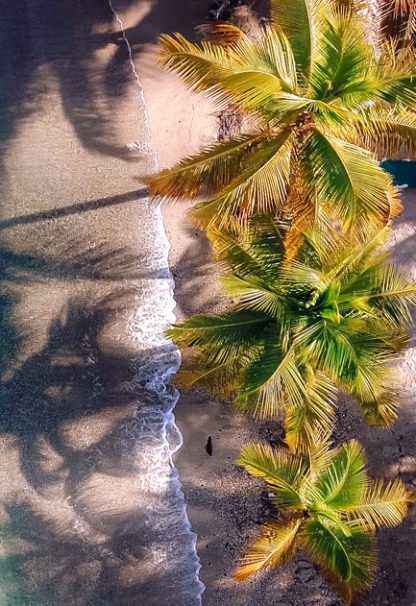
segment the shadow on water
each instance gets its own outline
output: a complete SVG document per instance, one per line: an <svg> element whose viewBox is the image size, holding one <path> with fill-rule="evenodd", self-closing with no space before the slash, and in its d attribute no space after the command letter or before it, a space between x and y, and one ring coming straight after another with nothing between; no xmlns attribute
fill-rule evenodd
<svg viewBox="0 0 416 606"><path fill-rule="evenodd" d="M51 278L61 281L70 279L83 280L97 280L111 282L118 282L122 279L137 279L150 277L148 271L144 269L146 260L139 255L128 251L122 247L114 248L102 243L85 248L76 242L73 247L67 246L67 257L63 259L54 255L47 257L29 253L16 252L6 247L0 247L0 280L26 285L35 282L45 281Z"/></svg>

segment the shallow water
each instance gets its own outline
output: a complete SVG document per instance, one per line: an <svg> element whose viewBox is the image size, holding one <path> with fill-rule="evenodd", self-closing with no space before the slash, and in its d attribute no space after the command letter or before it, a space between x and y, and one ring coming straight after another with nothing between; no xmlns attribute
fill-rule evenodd
<svg viewBox="0 0 416 606"><path fill-rule="evenodd" d="M197 577L199 564L178 477L170 457L182 441L171 412L179 396L168 380L179 364L178 352L164 338L163 329L173 318L172 278L167 267L168 242L164 233L160 209L148 202L138 177L154 169L157 161L151 151L144 101L126 44L111 9L117 10L117 1L110 4L97 0L29 0L3 8L0 14L0 37L5 66L0 81L0 163L1 177L0 242L1 434L0 500L2 576L1 605L60 606L90 606L157 605L198 606L202 587Z"/></svg>

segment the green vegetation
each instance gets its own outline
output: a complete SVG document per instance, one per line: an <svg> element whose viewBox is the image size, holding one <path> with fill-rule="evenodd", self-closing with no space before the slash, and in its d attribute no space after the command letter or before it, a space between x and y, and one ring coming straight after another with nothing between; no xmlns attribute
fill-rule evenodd
<svg viewBox="0 0 416 606"><path fill-rule="evenodd" d="M398 42L388 36L374 48L367 40L358 12L365 0L270 0L271 22L254 41L232 24L220 23L202 27L206 40L194 44L179 34L161 37L160 60L197 92L203 91L220 104L246 115L247 133L214 145L145 180L153 194L168 199L196 200L190 212L195 222L206 230L224 272L223 285L232 302L222 313L194 316L168 331L178 345L192 351L178 378L184 386L202 385L223 398L233 398L240 408L257 416L275 418L284 413L287 448L275 452L267 445L245 446L239 462L250 474L264 478L271 489L279 520L270 524L243 560L236 575L240 580L263 568L277 565L292 557L298 547L304 547L337 587L348 605L353 592L371 587L376 564L374 534L379 527L400 524L412 499L401 481L370 481L362 447L354 441L332 450L329 446L336 412L336 399L340 389L357 401L369 423L387 426L395 420L399 404L399 387L393 364L407 344L411 326L410 306L416 304L416 285L390 261L386 248L392 220L403 208L390 178L381 168L378 160L416 155L416 55L403 34ZM396 16L414 2L397 0Z"/></svg>
<svg viewBox="0 0 416 606"><path fill-rule="evenodd" d="M399 151L407 157L415 152L416 115L416 94L412 74L415 69L415 57L405 49L399 50L392 41L384 44L379 58L372 45L366 42L362 25L354 13L325 0L295 0L290 2L271 1L273 21L259 40L254 41L232 25L211 26L208 40L195 44L178 35L161 37L161 58L169 69L179 74L193 90L206 92L221 104L231 105L250 116L252 127L249 133L236 139L216 144L147 180L152 192L167 198L195 198L202 194L209 199L192 208L192 214L202 226L226 225L233 216L241 218L261 213L272 213L290 219L294 241L309 221L328 223L336 218L346 230L362 236L385 224L400 208L391 180L382 170L370 152L382 157L395 157Z"/></svg>
<svg viewBox="0 0 416 606"><path fill-rule="evenodd" d="M214 233L217 254L227 271L223 278L224 288L233 301L232 306L222 313L195 316L168 331L180 347L192 347L193 352L178 377L187 387L199 383L221 397L235 395L239 407L261 417L277 417L281 409L286 410L286 440L293 449L316 443L316 434L331 433L334 415L333 406L338 387L355 397L370 423L387 426L395 419L398 399L393 370L389 364L406 345L411 321L408 304L416 302L416 283L412 282L391 262L382 247L387 230L382 231L364 245L358 246L333 232L308 234L295 260L286 260L283 231L272 218L255 218L245 228Z"/></svg>
<svg viewBox="0 0 416 606"><path fill-rule="evenodd" d="M279 520L265 526L261 538L250 547L237 572L237 578L244 579L262 568L277 565L293 557L298 548L304 548L336 585L346 604L350 603L353 592L371 587L376 566L375 528L393 527L401 523L407 512L410 497L401 479L389 482L370 480L367 470L364 450L358 442L352 441L339 448L331 450L324 444L320 449L310 450L308 457L299 457L282 449L276 450L265 444L254 444L245 446L238 461L250 474L264 479L273 495L272 499L279 512Z"/></svg>

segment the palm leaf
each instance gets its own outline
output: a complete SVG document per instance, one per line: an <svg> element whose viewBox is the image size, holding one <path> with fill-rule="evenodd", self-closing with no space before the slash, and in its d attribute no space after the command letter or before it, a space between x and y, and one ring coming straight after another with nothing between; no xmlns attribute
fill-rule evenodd
<svg viewBox="0 0 416 606"><path fill-rule="evenodd" d="M272 282L276 282L285 255L284 240L284 230L271 216L263 215L252 217L242 223L238 222L234 225L222 230L212 228L209 233L217 259L226 270L231 269L236 276L240 277L253 276L262 277Z"/></svg>
<svg viewBox="0 0 416 606"><path fill-rule="evenodd" d="M246 34L235 25L227 22L216 21L200 25L195 29L205 37L203 38L212 44L217 44L226 47L230 47L246 37Z"/></svg>
<svg viewBox="0 0 416 606"><path fill-rule="evenodd" d="M199 91L205 90L216 84L219 77L234 73L236 68L235 64L230 60L228 51L222 46L205 41L198 44L193 43L184 38L181 34L177 33L172 36L164 35L159 38L159 59L170 71L177 73L192 90Z"/></svg>
<svg viewBox="0 0 416 606"><path fill-rule="evenodd" d="M265 27L264 34L258 42L259 48L259 53L263 60L265 65L270 69L270 71L279 77L283 84L283 89L287 92L294 92L297 87L297 72L295 59L292 48L286 36L272 27Z"/></svg>
<svg viewBox="0 0 416 606"><path fill-rule="evenodd" d="M144 179L145 184L149 187L151 193L168 199L185 198L191 199L197 197L203 191L208 196L215 194L231 183L240 169L245 157L264 143L268 133L259 133L254 135L248 135L224 142L214 144L197 154L183 159L171 168L166 169L155 175L150 176Z"/></svg>
<svg viewBox="0 0 416 606"><path fill-rule="evenodd" d="M413 322L409 310L409 305L416 306L416 283L411 280L393 263L385 263L382 267L377 268L374 274L374 283L372 291L368 296L368 300L383 316L391 326L404 328L408 326Z"/></svg>
<svg viewBox="0 0 416 606"><path fill-rule="evenodd" d="M328 0L294 0L290 2L282 2L279 0L271 0L270 5L271 14L274 25L277 29L282 31L288 40L293 51L298 71L306 81L313 69L313 63L319 55L321 33L324 21L324 15L328 10Z"/></svg>
<svg viewBox="0 0 416 606"><path fill-rule="evenodd" d="M351 102L353 93L358 94L357 81L362 82L362 75L366 72L368 64L368 57L372 50L365 41L362 27L353 18L343 11L325 22L322 29L321 56L316 62L311 77L312 89L314 98L322 99L324 98L328 101L340 98ZM366 87L366 90L361 84L360 89L360 102L369 97L363 97L364 90L373 93L373 87Z"/></svg>
<svg viewBox="0 0 416 606"><path fill-rule="evenodd" d="M276 500L280 506L292 510L297 510L302 508L302 503L299 491L299 486L306 469L306 465L302 459L282 449L277 450L266 444L247 444L242 450L239 458L237 464L241 466L254 477L259 477L265 480L272 489Z"/></svg>
<svg viewBox="0 0 416 606"><path fill-rule="evenodd" d="M358 527L350 525L347 537L342 528L330 523L326 524L312 519L307 525L303 534L303 543L313 559L319 564L330 579L336 581L338 588L346 603L350 604L353 592L370 588L374 579L377 561L376 557L375 542L373 536L365 533Z"/></svg>
<svg viewBox="0 0 416 606"><path fill-rule="evenodd" d="M281 524L271 524L263 528L262 537L250 546L249 551L241 561L234 577L239 581L244 580L262 569L266 569L274 567L287 561L292 558L296 550L298 534L301 527L301 521L293 521L285 525Z"/></svg>
<svg viewBox="0 0 416 606"><path fill-rule="evenodd" d="M314 372L311 368L307 368L306 389L307 396L303 400L302 405L290 401L287 405L285 419L285 440L292 452L305 452L305 454L330 435L332 431L335 416L333 408L337 392L335 385L327 376L320 372Z"/></svg>
<svg viewBox="0 0 416 606"><path fill-rule="evenodd" d="M220 105L225 106L232 104L243 110L254 113L267 116L271 115L276 105L275 101L279 92L282 90L282 83L278 76L256 69L242 71L219 78L217 84L210 89L208 95L216 100Z"/></svg>
<svg viewBox="0 0 416 606"><path fill-rule="evenodd" d="M239 173L220 193L216 199L198 205L197 214L201 222L205 222L204 215L204 207L208 208L206 218L211 228L216 227L222 228L228 227L233 217L239 217L243 219L259 213L265 213L280 214L285 197L289 178L291 135L289 128L272 137L264 140L241 164ZM191 215L195 216L195 210Z"/></svg>
<svg viewBox="0 0 416 606"><path fill-rule="evenodd" d="M387 428L391 426L393 422L397 420L397 413L401 404L400 390L398 386L400 385L400 377L396 369L386 365L374 363L369 356L369 360L365 367L362 363L356 382L351 386L350 392L358 401L365 417L367 421L370 425L375 425Z"/></svg>
<svg viewBox="0 0 416 606"><path fill-rule="evenodd" d="M257 356L248 367L243 379L236 401L237 405L244 410L249 411L255 416L262 418L277 417L283 403L293 402L300 406L306 396L305 380L298 367L293 350L283 351L276 326L265 338L262 347Z"/></svg>
<svg viewBox="0 0 416 606"><path fill-rule="evenodd" d="M375 530L380 527L393 527L399 525L403 520L406 517L410 501L410 496L404 484L401 480L386 482L381 479L366 486L364 493L358 503L346 503L338 509L350 520L355 520L358 524L362 524L365 529Z"/></svg>
<svg viewBox="0 0 416 606"><path fill-rule="evenodd" d="M359 344L358 339L354 340L353 335L363 333L366 324L364 320L352 318L339 318L337 311L329 309L325 316L312 314L311 318L304 327L301 322L294 332L294 341L299 357L306 362L328 374L335 382L341 385L348 384L353 384L357 374L358 353L356 348Z"/></svg>
<svg viewBox="0 0 416 606"><path fill-rule="evenodd" d="M352 132L356 132L355 141L372 152L381 160L385 158L394 159L402 159L414 157L416 153L416 113L407 109L400 110L389 108L378 108L377 105L374 109L369 108L368 112L361 120L357 121Z"/></svg>
<svg viewBox="0 0 416 606"><path fill-rule="evenodd" d="M390 178L377 164L366 151L362 149L315 130L310 136L305 148L305 155L302 161L302 169L313 190L308 194L312 197L316 194L321 201L327 200L324 205L341 220L346 229L353 227L357 231L366 233L387 223L390 216L390 198L388 192L391 188Z"/></svg>
<svg viewBox="0 0 416 606"><path fill-rule="evenodd" d="M234 275L226 275L220 280L225 292L229 295L239 299L237 306L263 312L272 317L278 318L282 313L282 304L284 304L284 300L281 293L266 281L254 276L248 276L244 279Z"/></svg>
<svg viewBox="0 0 416 606"><path fill-rule="evenodd" d="M270 318L264 314L247 310L237 310L215 315L197 315L169 329L167 333L179 347L194 347L209 346L218 351L218 358L224 357L224 352L228 349L239 352L244 350L248 344L252 344L264 331L270 323Z"/></svg>
<svg viewBox="0 0 416 606"><path fill-rule="evenodd" d="M346 444L336 453L331 462L321 474L315 485L321 499L329 506L335 509L341 507L346 503L354 503L359 502L366 486L369 480L366 468L366 458L364 449L357 441L353 440Z"/></svg>
<svg viewBox="0 0 416 606"><path fill-rule="evenodd" d="M219 398L224 399L233 397L238 386L239 376L243 367L243 363L238 356L231 356L225 361L214 364L208 366L205 359L201 361L196 354L191 360L187 360L184 365L175 376L174 382L180 388L190 389L196 386L207 389L210 393Z"/></svg>

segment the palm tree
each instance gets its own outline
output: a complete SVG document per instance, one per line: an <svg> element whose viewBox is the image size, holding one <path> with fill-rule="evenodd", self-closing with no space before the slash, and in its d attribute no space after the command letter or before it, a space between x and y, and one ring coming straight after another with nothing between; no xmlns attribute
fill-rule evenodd
<svg viewBox="0 0 416 606"><path fill-rule="evenodd" d="M293 558L298 549L303 548L335 585L346 604L350 604L353 593L368 589L373 582L376 565L375 529L382 527L395 527L403 521L412 498L401 480L387 481L370 479L366 466L365 452L357 441L351 441L336 449L329 449L326 444L312 452L308 457L300 457L289 452L285 449L274 450L268 444L251 444L244 447L238 463L252 475L265 480L271 492L273 504L278 508L278 517L264 527L261 538L250 546L236 573L236 579L242 580L262 569L277 566Z"/></svg>
<svg viewBox="0 0 416 606"><path fill-rule="evenodd" d="M388 35L396 37L400 40L401 45L413 45L412 36L416 30L416 4L414 0L379 0L382 9L384 25L384 30Z"/></svg>
<svg viewBox="0 0 416 606"><path fill-rule="evenodd" d="M152 193L168 199L205 199L194 207L191 214L201 226L226 226L233 217L245 217L265 212L291 220L293 235L311 221L333 222L334 217L345 230L367 235L384 224L400 210L397 193L374 157L393 157L401 152L410 157L416 149L416 103L415 56L407 54L406 61L399 60L391 44L385 44L379 58L366 40L360 20L353 11L339 7L337 0L270 0L272 25L265 27L260 40L253 41L235 26L223 23L206 27L207 39L199 44L189 41L179 34L161 36L159 56L168 69L176 73L195 91L204 91L221 104L234 107L250 116L251 126L248 133L228 141L215 144L146 180Z"/></svg>
<svg viewBox="0 0 416 606"><path fill-rule="evenodd" d="M231 307L220 313L194 316L167 331L181 348L193 348L178 377L179 384L190 387L198 383L220 397L234 397L240 408L261 417L277 417L284 409L287 441L293 449L315 443L317 432L329 433L332 427L335 397L339 388L356 398L370 423L388 426L395 418L399 400L391 364L406 345L411 321L408 305L416 303L416 286L389 260L383 245L389 233L387 228L362 245L332 231L308 233L296 259L288 261L284 247L285 230L274 218L256 217L244 226L214 233L216 252L225 269L223 284L232 301Z"/></svg>

